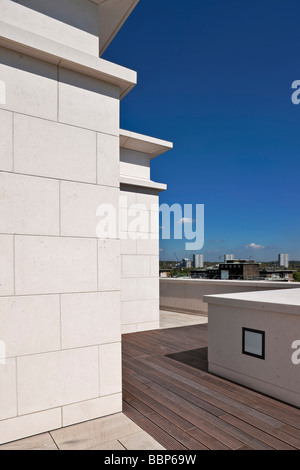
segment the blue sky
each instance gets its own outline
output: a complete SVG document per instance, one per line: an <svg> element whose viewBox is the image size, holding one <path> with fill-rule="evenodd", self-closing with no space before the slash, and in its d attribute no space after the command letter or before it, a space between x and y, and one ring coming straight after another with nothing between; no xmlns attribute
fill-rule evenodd
<svg viewBox="0 0 300 470"><path fill-rule="evenodd" d="M226 253L233 253L236 257L251 258L258 260L275 260L280 252L289 253L291 259L300 259L300 157L300 105L294 105L291 100L293 82L300 79L300 0L226 0L140 0L139 4L107 50L103 58L138 71L138 85L121 103L121 127L133 131L174 142L174 149L152 161L151 179L168 184L168 191L161 193L160 202L170 204L205 204L205 242L201 251L207 261L217 260ZM192 256L193 252L185 252L185 240L161 240L161 259L174 259L174 251L179 258Z"/></svg>

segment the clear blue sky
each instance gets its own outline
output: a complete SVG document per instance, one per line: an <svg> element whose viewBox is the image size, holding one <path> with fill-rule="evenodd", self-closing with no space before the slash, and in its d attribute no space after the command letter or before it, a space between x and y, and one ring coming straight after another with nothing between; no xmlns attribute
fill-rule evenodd
<svg viewBox="0 0 300 470"><path fill-rule="evenodd" d="M257 260L274 260L280 252L289 253L291 259L300 259L300 105L291 104L292 82L300 79L300 1L295 0L141 0L138 5L102 58L138 71L138 85L121 103L121 128L172 141L175 149L152 161L151 179L168 184L168 190L161 194L160 203L205 204L205 244L201 252L207 260L217 260L225 253L233 253L236 257L253 258ZM174 250L179 258L192 256L193 252L184 252L184 240L161 240L161 259L174 259ZM245 248L252 243L261 247Z"/></svg>

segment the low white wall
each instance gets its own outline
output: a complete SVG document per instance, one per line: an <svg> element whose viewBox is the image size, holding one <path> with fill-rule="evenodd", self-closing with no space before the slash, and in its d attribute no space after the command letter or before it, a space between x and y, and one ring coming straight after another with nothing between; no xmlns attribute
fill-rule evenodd
<svg viewBox="0 0 300 470"><path fill-rule="evenodd" d="M300 393L299 380L300 364L293 362L293 355L299 357L294 342L300 340L300 288L291 291L281 290L270 292L256 292L240 294L210 296L204 297L208 304L208 350L209 372L213 373L298 407L300 406ZM265 335L265 355L264 359L243 354L242 347L242 327L251 329L263 331Z"/></svg>
<svg viewBox="0 0 300 470"><path fill-rule="evenodd" d="M203 300L203 295L208 295L232 293L273 290L278 289L293 289L300 287L300 283L296 283L265 281L239 281L191 279L173 278L160 279L160 309L165 310L170 310L184 313L199 314L207 314L208 309L207 305Z"/></svg>

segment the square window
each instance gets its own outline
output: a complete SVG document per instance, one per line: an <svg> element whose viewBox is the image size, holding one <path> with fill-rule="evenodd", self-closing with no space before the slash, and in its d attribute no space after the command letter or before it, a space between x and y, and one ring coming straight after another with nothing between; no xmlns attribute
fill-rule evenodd
<svg viewBox="0 0 300 470"><path fill-rule="evenodd" d="M248 328L242 328L242 353L248 355L258 358L265 359L265 332L260 330L256 330Z"/></svg>

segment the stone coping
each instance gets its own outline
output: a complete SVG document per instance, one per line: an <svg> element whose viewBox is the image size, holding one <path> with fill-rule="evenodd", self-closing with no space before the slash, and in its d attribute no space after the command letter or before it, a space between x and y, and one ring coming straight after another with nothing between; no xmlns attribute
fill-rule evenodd
<svg viewBox="0 0 300 470"><path fill-rule="evenodd" d="M225 294L209 295L203 296L203 301L209 304L237 307L244 308L281 313L300 315L300 288L296 288L294 289L285 289L266 291L261 291L241 293Z"/></svg>
<svg viewBox="0 0 300 470"><path fill-rule="evenodd" d="M160 281L169 282L178 282L205 283L219 285L226 285L230 286L232 285L239 286L260 287L263 285L266 287L270 287L274 288L274 286L279 288L286 289L293 289L300 288L300 282L271 281L267 281L261 280L263 281L239 280L230 280L206 279L182 277L183 278L160 278Z"/></svg>
<svg viewBox="0 0 300 470"><path fill-rule="evenodd" d="M120 100L137 84L137 73L129 69L70 47L17 27L0 21L0 46L4 47L59 66L65 68L81 73L106 82L119 87L120 91Z"/></svg>
<svg viewBox="0 0 300 470"><path fill-rule="evenodd" d="M120 130L120 147L125 149L129 149L149 155L150 159L152 159L164 153L173 148L173 144L170 142L155 138L133 132L121 129Z"/></svg>

